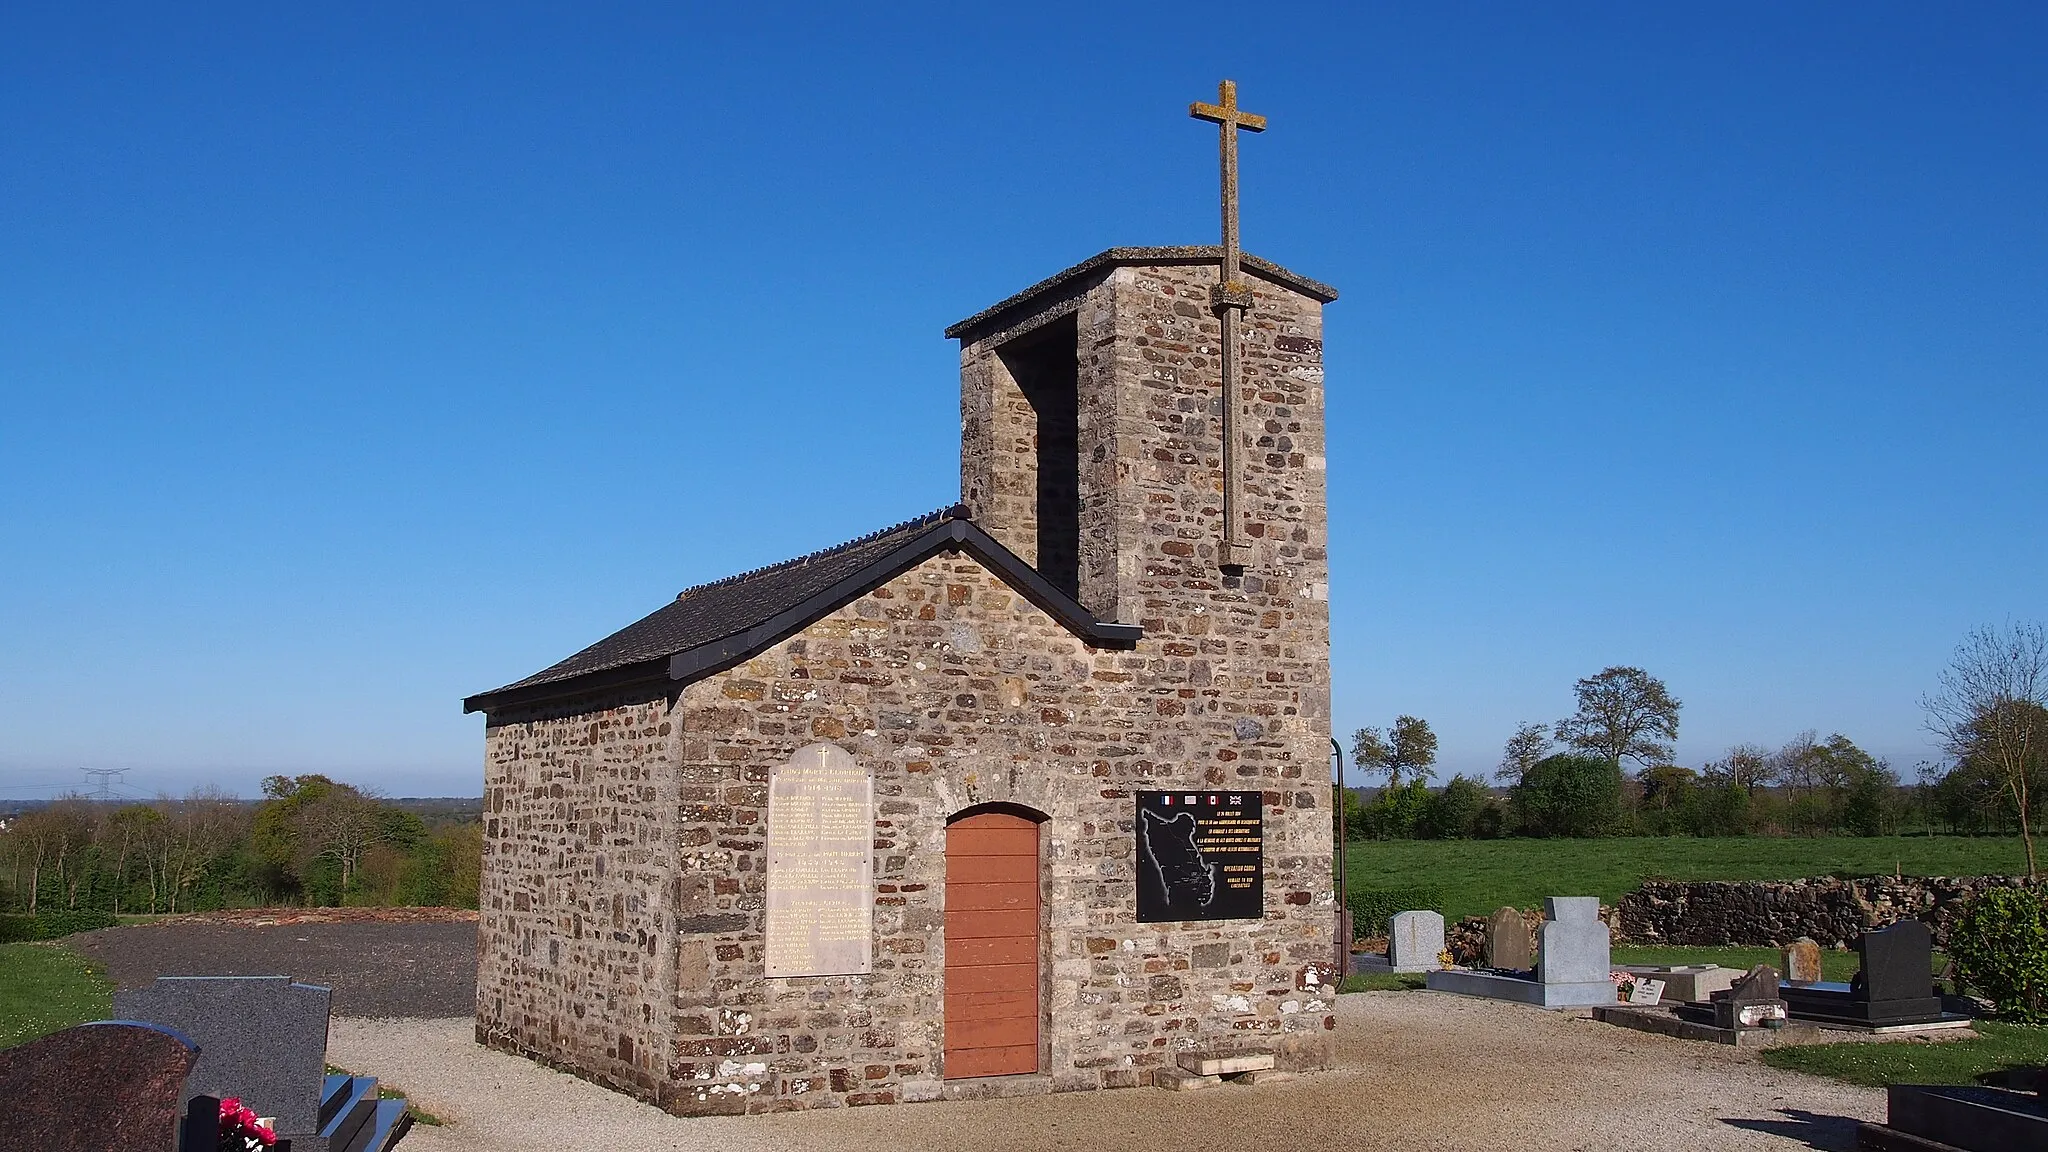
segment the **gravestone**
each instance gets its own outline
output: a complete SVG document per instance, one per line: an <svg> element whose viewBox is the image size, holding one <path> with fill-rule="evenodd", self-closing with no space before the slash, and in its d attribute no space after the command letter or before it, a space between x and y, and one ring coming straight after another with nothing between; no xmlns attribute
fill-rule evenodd
<svg viewBox="0 0 2048 1152"><path fill-rule="evenodd" d="M1812 938L1802 936L1785 947L1781 954L1784 981L1794 984L1808 984L1819 983L1823 979L1820 946Z"/></svg>
<svg viewBox="0 0 2048 1152"><path fill-rule="evenodd" d="M1907 1152L1924 1152L1931 1148L1955 1149L1964 1152L2007 1152L2048 1148L2048 1107L2034 1094L1986 1086L1953 1086L1892 1085L1887 1088L1887 1122L1882 1125L1866 1123L1859 1127L1858 1148Z"/></svg>
<svg viewBox="0 0 2048 1152"><path fill-rule="evenodd" d="M1445 949L1445 923L1442 915L1436 911L1421 910L1399 912L1391 918L1388 951L1389 964L1396 972L1423 972L1441 968L1440 955Z"/></svg>
<svg viewBox="0 0 2048 1152"><path fill-rule="evenodd" d="M1782 992L1794 1017L1831 1025L1875 1029L1915 1029L1966 1026L1968 1017L1945 1012L1931 974L1932 936L1927 924L1909 919L1884 929L1864 932L1856 944L1862 965L1850 983L1787 984Z"/></svg>
<svg viewBox="0 0 2048 1152"><path fill-rule="evenodd" d="M1770 1026L1773 1021L1781 1022L1787 1019L1787 1005L1780 997L1780 981L1778 972L1768 965L1760 964L1755 966L1726 992L1717 994L1712 999L1716 1026L1727 1029L1737 1029Z"/></svg>
<svg viewBox="0 0 2048 1152"><path fill-rule="evenodd" d="M119 1020L82 1025L0 1052L0 1147L45 1152L175 1152L188 1078L200 1056L191 1039L167 1028Z"/></svg>
<svg viewBox="0 0 2048 1152"><path fill-rule="evenodd" d="M1486 924L1484 966L1495 969L1519 971L1534 967L1530 938L1527 927L1519 911L1511 907L1501 907L1491 916Z"/></svg>
<svg viewBox="0 0 2048 1152"><path fill-rule="evenodd" d="M1546 920L1541 928L1541 950L1537 964L1538 978L1547 984L1578 984L1611 983L1610 930L1598 917L1599 905L1597 897L1548 897L1545 901Z"/></svg>
<svg viewBox="0 0 2048 1152"><path fill-rule="evenodd" d="M1852 983L1852 992L1860 986L1865 999L1872 1001L1901 1001L1923 999L1933 994L1933 980L1931 975L1932 937L1929 925L1917 920L1903 920L1881 930L1865 932L1858 939L1856 946L1860 959L1860 969Z"/></svg>
<svg viewBox="0 0 2048 1152"><path fill-rule="evenodd" d="M199 1059L186 1083L185 1101L202 1094L219 1098L236 1097L259 1116L275 1118L277 1134L307 1148L319 1127L331 991L325 987L295 983L287 976L160 977L149 987L116 992L113 1005L118 1016L173 1028L199 1044Z"/></svg>
<svg viewBox="0 0 2048 1152"><path fill-rule="evenodd" d="M843 748L821 742L799 749L787 762L770 768L767 825L765 973L769 978L872 973L873 872L873 783L871 773Z"/></svg>

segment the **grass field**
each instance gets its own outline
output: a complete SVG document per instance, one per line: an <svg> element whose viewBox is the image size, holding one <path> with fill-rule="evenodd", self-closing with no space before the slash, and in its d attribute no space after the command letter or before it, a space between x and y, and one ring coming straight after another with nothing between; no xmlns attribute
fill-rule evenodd
<svg viewBox="0 0 2048 1152"><path fill-rule="evenodd" d="M14 943L0 945L0 1048L6 1048L88 1021L109 1017L113 984L75 953L51 943Z"/></svg>
<svg viewBox="0 0 2048 1152"><path fill-rule="evenodd" d="M1354 886L1426 884L1443 891L1447 919L1487 913L1505 904L1529 909L1550 895L1596 895L1609 904L1647 879L1704 880L1780 880L1836 874L1972 875L2023 872L2024 852L2017 837L1898 837L1734 838L1706 839L1685 837L1621 838L1595 840L1381 841L1350 844L1347 881Z"/></svg>

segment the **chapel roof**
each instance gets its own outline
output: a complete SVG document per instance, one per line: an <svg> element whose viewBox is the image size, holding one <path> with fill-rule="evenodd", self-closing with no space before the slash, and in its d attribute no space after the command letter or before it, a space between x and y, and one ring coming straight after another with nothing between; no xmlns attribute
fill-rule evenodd
<svg viewBox="0 0 2048 1152"><path fill-rule="evenodd" d="M632 624L525 679L464 699L464 712L486 711L657 679L686 683L728 668L768 648L940 551L966 551L1081 638L1102 646L1127 647L1141 636L1137 626L1102 621L973 523L964 505L954 505L820 551L683 590L670 602Z"/></svg>
<svg viewBox="0 0 2048 1152"><path fill-rule="evenodd" d="M944 337L965 339L992 326L991 322L1026 306L1082 286L1107 269L1131 265L1175 265L1217 263L1222 257L1221 246L1128 246L1108 249L946 328ZM1246 251L1239 255L1243 271L1297 292L1321 303L1330 303L1338 297L1336 288L1300 275Z"/></svg>

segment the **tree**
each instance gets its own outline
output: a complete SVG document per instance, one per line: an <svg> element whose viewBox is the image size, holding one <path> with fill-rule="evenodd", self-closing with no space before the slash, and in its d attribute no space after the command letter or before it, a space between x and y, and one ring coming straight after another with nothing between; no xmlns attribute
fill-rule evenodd
<svg viewBox="0 0 2048 1152"><path fill-rule="evenodd" d="M1639 777L1641 793L1638 815L1644 832L1659 835L1668 835L1693 829L1693 812L1697 801L1698 775L1691 769L1675 765L1660 765L1645 770Z"/></svg>
<svg viewBox="0 0 2048 1152"><path fill-rule="evenodd" d="M1610 832L1621 817L1621 778L1618 766L1604 757L1567 754L1552 755L1532 766L1521 783L1514 787L1510 800L1524 833L1542 837L1594 837Z"/></svg>
<svg viewBox="0 0 2048 1152"><path fill-rule="evenodd" d="M1452 777L1443 788L1431 797L1421 817L1419 830L1426 839L1464 839L1474 837L1480 813L1487 807L1488 797L1486 789L1479 781L1458 773Z"/></svg>
<svg viewBox="0 0 2048 1152"><path fill-rule="evenodd" d="M1384 736L1375 728L1362 728L1354 734L1353 762L1363 770L1387 774L1389 789L1400 787L1404 779L1425 781L1432 776L1438 748L1438 739L1425 720L1402 714Z"/></svg>
<svg viewBox="0 0 2048 1152"><path fill-rule="evenodd" d="M1750 793L1777 780L1777 771L1770 752L1759 744L1745 743L1732 746L1722 759L1707 764L1702 774L1709 784L1732 783Z"/></svg>
<svg viewBox="0 0 2048 1152"><path fill-rule="evenodd" d="M1994 774L2007 792L2017 813L2030 880L2038 874L2029 818L2034 779L2042 775L2042 759L2048 755L2048 634L2038 622L2021 622L2000 628L1988 626L1975 630L1958 646L1939 678L1939 690L1921 700L1929 729L1959 761L1972 761Z"/></svg>
<svg viewBox="0 0 2048 1152"><path fill-rule="evenodd" d="M1496 776L1504 782L1520 782L1531 767L1551 752L1550 726L1526 721L1519 724L1506 743Z"/></svg>
<svg viewBox="0 0 2048 1152"><path fill-rule="evenodd" d="M1575 683L1578 712L1555 725L1558 740L1576 750L1601 757L1618 768L1624 759L1632 759L1646 767L1669 762L1674 754L1670 742L1676 739L1681 701L1671 696L1664 684L1637 667L1615 666Z"/></svg>

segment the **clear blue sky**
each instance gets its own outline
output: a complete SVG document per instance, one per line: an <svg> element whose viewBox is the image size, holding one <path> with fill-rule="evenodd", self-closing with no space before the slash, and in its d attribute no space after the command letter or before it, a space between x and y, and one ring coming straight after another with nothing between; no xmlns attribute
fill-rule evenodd
<svg viewBox="0 0 2048 1152"><path fill-rule="evenodd" d="M1646 666L1685 701L1679 759L1696 766L1734 742L1839 730L1905 769L1933 754L1915 701L1973 625L2047 615L2048 9L2038 5L1406 5L1406 10L1183 4L721 9L491 5L10 6L0 31L0 795L47 795L86 767L124 767L139 793L211 781L249 795L265 773L323 770L401 795L478 793L482 723L459 698L522 677L656 607L683 586L824 546L950 502L957 496L957 359L943 326L1109 245L1214 242L1214 132L1184 114L1226 74L1273 127L1243 144L1246 247L1343 290L1327 314L1336 717L1340 733L1410 711L1437 726L1448 770L1490 770L1515 722L1567 714L1572 680L1617 662Z"/></svg>

